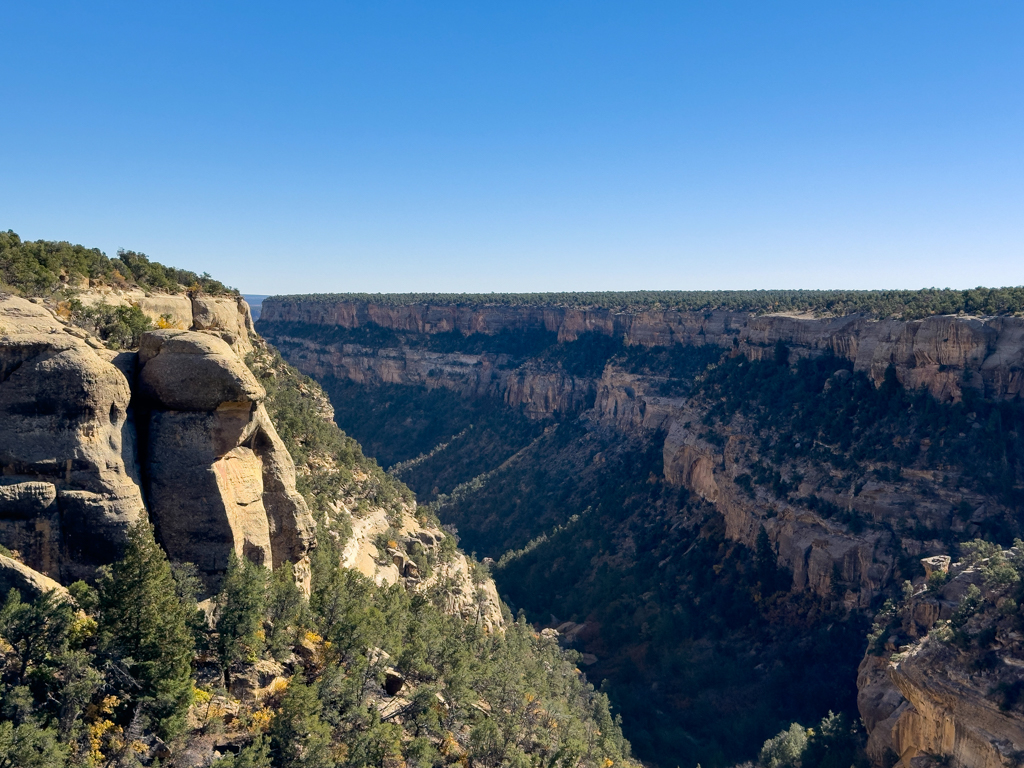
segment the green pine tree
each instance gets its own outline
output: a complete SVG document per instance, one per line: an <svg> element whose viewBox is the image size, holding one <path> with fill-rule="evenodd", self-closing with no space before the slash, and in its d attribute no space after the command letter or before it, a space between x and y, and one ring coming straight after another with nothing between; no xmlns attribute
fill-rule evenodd
<svg viewBox="0 0 1024 768"><path fill-rule="evenodd" d="M273 764L285 768L333 768L336 764L331 745L331 729L321 718L322 706L315 687L306 684L301 668L290 681L287 692L274 718L271 730L273 748L276 758Z"/></svg>
<svg viewBox="0 0 1024 768"><path fill-rule="evenodd" d="M232 551L219 601L217 625L218 639L218 648L225 673L229 676L232 665L240 663L254 663L264 650L263 622L269 573L265 568L244 558L239 560Z"/></svg>
<svg viewBox="0 0 1024 768"><path fill-rule="evenodd" d="M157 733L166 739L181 732L192 696L192 667L194 639L189 626L190 608L179 599L170 565L163 551L155 541L152 526L145 520L130 529L124 558L108 569L100 578L100 645L102 650L124 666L134 682L122 686L133 715L138 712L150 719Z"/></svg>

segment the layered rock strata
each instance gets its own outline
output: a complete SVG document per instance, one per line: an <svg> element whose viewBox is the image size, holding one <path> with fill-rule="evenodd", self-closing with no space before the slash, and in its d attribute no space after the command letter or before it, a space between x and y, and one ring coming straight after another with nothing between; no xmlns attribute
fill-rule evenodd
<svg viewBox="0 0 1024 768"><path fill-rule="evenodd" d="M757 444L741 419L716 434L719 444L710 443L702 419L705 412L700 404L684 397L667 397L657 394L659 381L607 367L600 381L593 410L585 418L643 440L662 434L663 475L668 483L684 488L714 505L726 522L726 535L753 548L763 527L778 552L779 564L793 572L793 589L829 596L839 592L850 607L867 607L891 579L899 548L888 530L872 528L855 534L848 526L828 520L797 504L778 499L759 486L749 492L736 485L735 478L748 473L759 458ZM814 492L831 502L856 510L873 520L884 522L902 500L897 488L877 482L857 493L838 494L821 486L828 473L809 462L800 468L805 476L798 492L805 495ZM948 500L937 495L931 502L935 515L946 515L954 500L951 493ZM922 516L927 511L923 505L915 511Z"/></svg>
<svg viewBox="0 0 1024 768"><path fill-rule="evenodd" d="M863 532L824 518L800 504L778 499L761 488L749 492L734 483L759 460L756 443L739 419L709 443L702 425L703 406L686 398L660 395L665 377L631 374L609 364L599 378L573 376L543 360L499 354L440 353L409 345L376 348L362 344L322 344L274 323L278 320L357 328L373 323L407 333L549 331L568 341L587 331L622 334L627 343L717 345L726 353L757 358L773 354L776 341L787 343L793 356L833 353L849 359L880 382L891 364L908 386L927 386L940 398L957 399L964 384L1009 398L1017 392L1024 359L1024 322L1019 318L932 318L921 321L872 321L862 317L822 319L728 313L608 313L545 308L384 307L366 303L293 302L267 298L261 326L290 362L314 378L336 377L371 386L387 384L449 388L467 397L493 396L537 419L584 413L584 421L598 428L611 428L644 441L661 439L665 480L710 501L724 515L728 536L753 547L762 526L778 550L780 563L794 573L794 588L828 596L840 592L850 607L867 607L889 582L900 555L920 556L943 545L906 536L898 541L889 529L893 518L934 531L960 524L959 532L969 535L988 517L1002 512L982 496L944 485L933 472L910 472L897 483L871 478L862 487L836 490L828 471L809 463L799 468L804 477L796 497L811 495L873 523ZM976 511L963 524L950 520L950 510L967 503Z"/></svg>
<svg viewBox="0 0 1024 768"><path fill-rule="evenodd" d="M737 350L755 359L768 353L778 340L788 344L795 356L812 356L831 352L854 362L854 370L867 372L878 382L892 364L901 383L909 387L926 387L940 400L958 399L966 386L991 397L1010 399L1024 392L1024 318L1008 317L979 318L942 316L918 320L876 320L860 315L833 318L781 315L762 315L722 310L707 312L661 311L617 312L601 309L573 309L558 307L533 307L430 305L385 306L368 302L279 299L272 297L263 301L261 322L291 322L348 328L375 325L393 330L427 334L451 332L495 334L505 331L545 331L557 333L558 341L570 341L589 331L623 338L625 343L649 346L715 345Z"/></svg>
<svg viewBox="0 0 1024 768"><path fill-rule="evenodd" d="M329 376L366 385L395 384L449 389L467 397L495 397L535 418L548 418L561 414L572 414L583 410L593 399L596 389L595 380L570 375L553 366L531 365L520 366L518 361L505 354L442 353L419 349L399 348L377 349L360 345L324 346L313 341L273 332L273 342L300 371L319 380Z"/></svg>

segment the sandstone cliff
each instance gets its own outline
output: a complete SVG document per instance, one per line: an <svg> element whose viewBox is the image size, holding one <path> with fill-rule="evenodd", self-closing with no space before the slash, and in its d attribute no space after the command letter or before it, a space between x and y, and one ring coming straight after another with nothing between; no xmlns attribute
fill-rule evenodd
<svg viewBox="0 0 1024 768"><path fill-rule="evenodd" d="M137 458L136 434L129 407L132 395L128 379L115 363L123 364L125 360L106 351L101 343L63 324L42 306L14 296L0 297L0 413L0 462L4 466L0 486L0 542L20 553L27 565L64 583L90 574L92 569L115 558L131 524L145 516Z"/></svg>
<svg viewBox="0 0 1024 768"><path fill-rule="evenodd" d="M312 544L315 525L305 503L296 490L294 467L261 403L266 393L224 340L202 333L164 330L145 335L139 353L139 390L147 412L146 471L151 514L164 547L173 559L194 561L201 572L215 576L226 570L230 552L273 568L291 562L304 585L308 568L306 554Z"/></svg>
<svg viewBox="0 0 1024 768"><path fill-rule="evenodd" d="M266 392L242 359L257 349L266 356L266 345L254 333L247 305L236 298L175 295L106 289L79 293L83 304L135 305L163 329L144 333L138 352L112 352L98 339L67 323L61 304L0 296L0 405L6 414L0 429L0 541L24 562L5 558L1 564L4 584L31 592L93 575L95 568L117 558L128 526L148 514L171 560L196 564L209 592L215 590L233 552L272 569L290 562L302 589L309 591L309 549L315 545L316 522L296 486L296 467L265 407ZM436 557L447 534L417 518L414 501L403 506L395 549L380 552L374 543L392 528L393 511L377 506L351 513L344 497L331 500L332 515L347 519L354 533L346 544L346 563L381 583L403 582L411 591L437 592L449 611L493 630L504 625L501 607L492 579L475 584L467 557L453 548ZM304 394L319 407L320 417L333 425L330 405L318 390ZM414 549L431 560L430 573L420 573L410 553ZM322 464L333 460L322 455L313 460Z"/></svg>
<svg viewBox="0 0 1024 768"><path fill-rule="evenodd" d="M137 306L157 327L173 329L204 331L222 338L239 355L243 357L253 350L250 335L254 332L250 308L240 296L209 296L198 294L169 294L145 291L139 288L117 289L109 287L95 287L76 294L76 298L86 306L108 305L113 307L124 306Z"/></svg>
<svg viewBox="0 0 1024 768"><path fill-rule="evenodd" d="M702 422L710 403L662 394L666 378L661 372L631 373L611 362L599 375L577 376L541 356L500 352L441 352L417 343L417 339L456 331L465 334L547 333L564 344L591 332L621 337L625 344L659 348L700 347L754 360L772 357L778 342L786 343L791 359L834 354L880 384L889 368L908 389L927 388L939 401L958 401L966 387L994 398L1014 398L1020 393L1024 366L1024 318L934 317L916 321L874 320L865 317L813 318L718 311L706 313L666 312L617 313L548 307L387 306L364 302L308 302L269 298L264 303L261 327L300 370L319 379L332 377L370 386L385 384L447 388L467 397L493 397L537 420L584 414L584 422L647 440L663 440L664 478L714 504L724 516L729 537L752 546L762 526L778 549L780 564L794 572L794 587L826 596L840 591L849 606L867 607L890 582L898 559L937 552L942 543L922 536L895 536L890 529L893 519L934 532L952 526L966 535L1007 512L990 498L941 481L950 471L931 467L886 480L871 476L864 482L837 489L843 474L809 461L795 463L793 472L803 477L793 497L814 498L869 522L868 530L855 530L846 522L827 519L798 501L783 499L758 487L751 493L735 484L760 462L760 442L741 417L717 432L712 443ZM383 346L343 340L329 344L316 328L382 329L399 333ZM968 519L950 521L950 509L970 505ZM883 465L868 462L866 472Z"/></svg>
<svg viewBox="0 0 1024 768"><path fill-rule="evenodd" d="M144 335L140 352L109 352L100 341L59 319L60 308L11 296L0 297L0 354L3 360L0 400L4 415L0 429L0 542L18 553L29 567L63 582L91 576L95 568L118 557L128 527L148 512L173 560L196 562L213 588L231 550L271 566L290 560L302 578L315 524L295 488L293 463L260 403L265 395L237 354L252 349L248 311L236 298L138 296L148 312L167 322L168 315L196 330L163 330ZM109 301L111 296L82 294L88 300Z"/></svg>
<svg viewBox="0 0 1024 768"><path fill-rule="evenodd" d="M1012 398L1024 392L1024 317L983 318L942 316L910 321L873 319L857 315L835 318L755 314L720 310L706 313L671 311L614 312L602 309L583 310L558 307L475 307L455 305L424 305L390 306L368 302L293 300L270 297L263 302L261 320L266 323L287 322L354 328L370 325L421 334L434 334L450 332L496 334L505 331L546 331L556 333L559 341L570 341L589 331L622 338L627 343L649 346L715 345L740 351L755 358L769 352L779 339L789 345L796 355L818 355L828 352L853 360L854 369L867 372L880 382L888 366L894 365L900 381L910 387L926 386L939 399L958 399L965 386L996 398Z"/></svg>
<svg viewBox="0 0 1024 768"><path fill-rule="evenodd" d="M933 557L925 561L926 568L938 576L908 589L903 604L878 619L873 646L862 663L859 678L859 707L869 733L868 754L877 762L883 762L888 754L898 756L901 766L939 764L977 768L996 768L1019 765L1024 753L1024 720L1019 693L1024 687L1024 627L1018 607L1021 560L1015 549L1004 553L997 550L988 557L949 565L949 558ZM943 584L943 575L948 569L953 578Z"/></svg>

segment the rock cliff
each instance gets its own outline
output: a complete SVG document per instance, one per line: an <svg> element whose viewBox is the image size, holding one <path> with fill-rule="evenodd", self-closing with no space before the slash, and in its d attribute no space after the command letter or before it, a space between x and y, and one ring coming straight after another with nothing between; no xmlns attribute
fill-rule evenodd
<svg viewBox="0 0 1024 768"><path fill-rule="evenodd" d="M940 764L976 768L996 768L1019 765L1024 753L1024 720L1019 693L1024 687L1024 627L1018 607L1021 560L1015 549L1005 553L996 549L989 557L949 564L949 558L929 558L925 568L939 571L927 582L908 586L903 603L876 620L876 633L859 672L859 707L869 733L868 754L877 762L885 762L887 754L899 758L901 766ZM943 583L946 572L953 577Z"/></svg>
<svg viewBox="0 0 1024 768"><path fill-rule="evenodd" d="M209 296L198 294L170 294L145 291L139 288L118 289L109 287L94 287L75 295L83 305L92 307L103 304L114 307L123 306L136 306L159 327L174 329L203 331L221 338L242 358L253 350L250 335L253 331L253 322L249 306L238 296Z"/></svg>
<svg viewBox="0 0 1024 768"><path fill-rule="evenodd" d="M796 496L816 497L877 524L862 532L759 489L751 495L733 481L750 473L761 457L749 425L739 418L709 441L702 422L710 404L662 394L666 378L661 371L633 374L611 363L595 375L575 375L541 355L433 350L416 340L457 332L465 336L550 333L552 342L564 344L594 333L620 338L627 347L675 348L700 347L754 360L770 359L781 342L792 360L830 355L853 362L851 368L880 384L890 368L907 389L925 388L941 402L958 402L966 389L1000 400L1019 396L1024 374L1024 318L934 317L915 321L875 320L862 316L822 318L726 312L617 312L546 307L388 306L374 303L283 300L266 298L260 327L298 368L317 379L336 378L370 386L386 384L447 388L467 397L493 397L537 420L584 414L590 423L663 442L664 478L714 504L725 517L729 537L751 546L763 526L778 549L780 564L794 572L794 587L827 595L840 588L851 606L867 607L889 582L899 557L920 556L939 545L934 540L894 536L885 524L913 509L913 523L934 530L950 525L949 510L965 503L978 511L960 525L963 531L1007 512L985 496L942 485L937 468L891 481L870 478L858 487L820 491L818 486L838 483L838 474L808 461L793 469L804 477ZM344 337L331 344L328 328L353 330L379 328L396 333L378 345Z"/></svg>
<svg viewBox="0 0 1024 768"><path fill-rule="evenodd" d="M265 343L255 336L247 305L235 297L188 296L105 289L77 294L84 305L136 305L162 329L143 334L138 351L113 352L96 338L66 322L59 303L0 296L0 406L5 414L0 429L0 542L21 558L0 560L2 585L32 592L93 575L96 567L118 558L129 525L148 515L172 561L195 563L210 594L216 589L232 552L273 569L290 562L301 588L309 592L309 551L315 544L316 523L296 485L296 467L265 406L266 392L242 358L258 348L266 355ZM403 508L395 547L384 552L375 545L393 527L388 510L379 506L353 514L340 497L332 502L332 515L345 518L354 531L345 548L347 565L384 584L402 582L413 591L442 593L450 612L495 630L505 623L494 583L488 577L477 583L467 557L453 547L440 547L448 534L421 521L411 501ZM330 423L333 414L325 398L319 415ZM416 565L428 558L427 574Z"/></svg>
<svg viewBox="0 0 1024 768"><path fill-rule="evenodd" d="M164 330L144 335L139 354L139 391L147 414L145 463L151 514L161 540L172 558L195 562L203 574L218 575L226 570L231 552L272 568L290 562L302 574L308 569L306 554L312 544L315 524L295 485L294 467L261 403L266 394L251 372L222 339L198 332ZM206 514L194 515L194 509L204 509Z"/></svg>
<svg viewBox="0 0 1024 768"><path fill-rule="evenodd" d="M64 583L92 575L96 567L117 558L128 527L148 513L173 560L195 562L213 589L231 551L271 566L289 561L301 577L309 569L306 554L312 542L313 520L295 486L294 466L261 404L265 394L238 355L251 349L249 311L233 297L138 296L146 312L169 324L168 317L195 330L162 330L144 334L140 352L111 352L98 340L59 319L59 307L11 296L0 297L0 352L2 356L0 448L0 542L18 553L28 567ZM81 294L88 301L129 300L125 296Z"/></svg>
<svg viewBox="0 0 1024 768"><path fill-rule="evenodd" d="M614 312L602 309L573 309L558 307L529 307L438 305L389 306L370 302L297 300L270 297L263 302L261 320L266 323L291 322L332 327L357 328L370 325L419 334L437 334L451 332L493 334L511 331L545 331L557 334L558 341L571 341L590 331L621 338L627 343L647 346L714 345L737 350L755 359L771 351L777 341L786 342L797 356L812 356L831 352L854 362L854 370L867 372L879 383L890 365L894 366L900 382L911 387L927 387L937 398L957 400L966 386L990 397L1011 399L1024 391L1024 317L981 318L942 316L916 320L876 320L860 315L821 319L810 316L764 315L720 310L705 313L674 311Z"/></svg>
<svg viewBox="0 0 1024 768"><path fill-rule="evenodd" d="M116 558L128 527L145 515L138 467L136 434L130 411L131 391L128 379L118 366L126 361L104 349L102 344L63 324L42 306L14 296L0 297L0 414L0 462L4 466L0 486L0 539L8 547L19 552L30 567L65 582L90 574L93 568Z"/></svg>

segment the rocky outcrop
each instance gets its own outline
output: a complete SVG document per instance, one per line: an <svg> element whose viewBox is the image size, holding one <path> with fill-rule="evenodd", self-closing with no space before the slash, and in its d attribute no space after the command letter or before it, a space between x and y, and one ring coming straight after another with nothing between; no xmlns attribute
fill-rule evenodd
<svg viewBox="0 0 1024 768"><path fill-rule="evenodd" d="M213 587L227 567L230 553L273 568L286 562L306 564L306 553L312 544L314 523L305 503L295 489L294 466L261 404L266 393L224 340L204 333L166 330L144 334L139 353L139 386L147 416L145 473L151 515L162 543L173 559L194 561Z"/></svg>
<svg viewBox="0 0 1024 768"><path fill-rule="evenodd" d="M705 500L713 503L719 501L720 493L714 475L715 460L709 452L703 450L697 445L694 434L677 422L673 422L663 445L663 456L664 476L671 484L688 488Z"/></svg>
<svg viewBox="0 0 1024 768"><path fill-rule="evenodd" d="M898 757L900 766L916 765L930 759L959 768L1000 768L1019 765L1024 755L1024 717L1019 700L1019 691L1024 688L1024 639L1016 610L1007 610L1007 593L1012 588L993 579L985 566L1017 556L1013 550L973 564L962 562L951 566L952 579L945 585L935 581L915 584L912 597L901 607L899 628L887 628L883 651L876 656L871 648L861 665L858 680L858 705L869 735L868 754L877 765L885 762L887 755ZM932 567L946 567L949 559L930 558ZM972 585L975 590L971 604L964 606Z"/></svg>
<svg viewBox="0 0 1024 768"><path fill-rule="evenodd" d="M965 386L991 397L1010 399L1024 392L1024 318L1010 317L982 318L942 316L916 320L876 320L860 315L832 318L784 315L761 315L721 310L709 312L656 311L624 312L546 307L431 305L386 306L368 302L281 299L270 297L262 302L262 323L292 322L349 328L376 325L393 330L429 334L451 332L495 334L504 331L545 331L557 333L558 341L570 341L588 332L619 336L627 343L649 346L716 345L757 358L771 353L777 341L789 345L794 356L814 356L830 352L853 361L855 370L868 372L879 383L892 364L901 383L911 387L927 387L937 398L958 400Z"/></svg>
<svg viewBox="0 0 1024 768"><path fill-rule="evenodd" d="M7 594L12 590L19 591L22 601L29 601L48 592L53 592L66 599L70 599L67 590L56 581L7 556L0 555L0 597L6 598Z"/></svg>
<svg viewBox="0 0 1024 768"><path fill-rule="evenodd" d="M214 297L194 295L191 299L193 323L191 328L218 335L241 357L253 351L250 334L254 332L251 313L247 303L239 296Z"/></svg>
<svg viewBox="0 0 1024 768"><path fill-rule="evenodd" d="M165 325L187 324L200 330L165 329L144 335L139 352L113 352L81 330L65 324L46 305L12 296L0 297L0 464L0 543L19 553L27 566L64 583L93 575L95 567L118 558L129 527L148 512L173 560L195 562L213 589L231 551L270 566L292 562L302 585L308 586L308 551L313 541L314 522L295 486L295 466L262 405L265 393L239 356L251 348L251 320L243 301L228 297L84 293L86 302L134 302Z"/></svg>
<svg viewBox="0 0 1024 768"><path fill-rule="evenodd" d="M93 287L74 296L84 305L137 306L160 329L195 330L205 331L226 341L235 353L243 357L253 350L250 334L254 332L251 313L247 303L239 296L232 295L218 296L209 296L197 294L171 294L146 292L139 288L121 289L106 287Z"/></svg>
<svg viewBox="0 0 1024 768"><path fill-rule="evenodd" d="M29 567L63 582L90 575L95 567L118 556L129 526L145 516L136 461L135 429L129 414L131 391L126 375L107 359L101 343L78 330L64 326L45 307L15 296L0 296L0 465L0 542L19 551Z"/></svg>
<svg viewBox="0 0 1024 768"><path fill-rule="evenodd" d="M488 577L476 582L469 561L461 551L455 550L441 555L441 542L450 535L435 527L421 523L410 509L403 510L395 538L382 552L378 545L381 535L389 531L395 532L395 526L383 508L375 508L357 517L339 504L333 514L347 516L353 530L343 549L342 565L359 571L379 584L403 583L411 591L425 593L441 590L442 607L445 612L481 626L488 631L500 630L505 624L494 580ZM427 561L427 572L423 572L416 560Z"/></svg>

